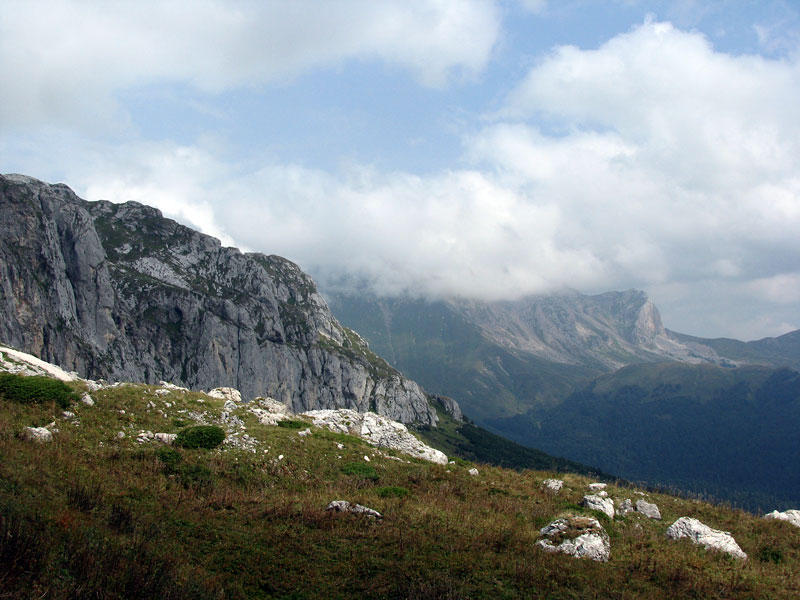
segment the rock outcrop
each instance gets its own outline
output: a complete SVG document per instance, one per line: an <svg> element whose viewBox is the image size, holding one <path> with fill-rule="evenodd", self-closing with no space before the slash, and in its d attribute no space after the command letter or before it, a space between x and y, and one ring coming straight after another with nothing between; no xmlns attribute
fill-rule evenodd
<svg viewBox="0 0 800 600"><path fill-rule="evenodd" d="M591 510L595 510L600 511L607 515L609 518L613 519L615 514L614 503L612 499L606 496L602 496L599 494L591 494L583 497L581 505Z"/></svg>
<svg viewBox="0 0 800 600"><path fill-rule="evenodd" d="M781 512L776 510L763 516L765 517L763 518L782 520L786 521L800 528L800 510L792 509Z"/></svg>
<svg viewBox="0 0 800 600"><path fill-rule="evenodd" d="M241 390L245 397L270 396L296 411L346 407L361 412L373 411L399 421L435 425L438 417L418 385L404 377L369 350L364 339L337 323L313 282L298 266L283 258L222 247L219 241L163 217L159 210L134 202L119 204L81 201L65 184L49 185L23 175L0 175L0 340L88 378L154 383L162 379L200 390L226 385Z"/></svg>
<svg viewBox="0 0 800 600"><path fill-rule="evenodd" d="M671 539L689 538L693 543L704 546L705 548L725 552L736 558L746 559L747 555L743 552L729 532L715 530L696 519L688 517L681 517L668 528L666 534Z"/></svg>
<svg viewBox="0 0 800 600"><path fill-rule="evenodd" d="M359 504L355 504L345 501L338 500L330 502L330 503L326 509L327 511L336 512L343 512L366 516L366 517L378 519L382 518L382 515L377 511Z"/></svg>
<svg viewBox="0 0 800 600"><path fill-rule="evenodd" d="M307 411L301 415L312 419L315 426L324 427L336 432L352 434L380 447L393 449L418 458L443 465L448 463L448 458L444 453L428 446L411 434L403 424L371 412L361 413L346 409Z"/></svg>
<svg viewBox="0 0 800 600"><path fill-rule="evenodd" d="M539 540L536 544L546 551L563 553L576 558L586 558L600 562L607 562L610 557L610 544L608 535L596 519L589 517L572 516L567 518L559 518L540 530L540 535L548 539Z"/></svg>
<svg viewBox="0 0 800 600"><path fill-rule="evenodd" d="M635 506L636 511L642 514L648 518L656 520L661 520L661 515L658 506L653 503L648 502L642 499L638 499Z"/></svg>

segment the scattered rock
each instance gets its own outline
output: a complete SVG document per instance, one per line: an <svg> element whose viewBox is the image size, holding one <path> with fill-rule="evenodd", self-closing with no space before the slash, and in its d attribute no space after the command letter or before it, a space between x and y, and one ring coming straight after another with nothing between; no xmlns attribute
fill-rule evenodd
<svg viewBox="0 0 800 600"><path fill-rule="evenodd" d="M154 391L154 394L158 396L165 396L171 394L170 390L161 388L163 389L158 389Z"/></svg>
<svg viewBox="0 0 800 600"><path fill-rule="evenodd" d="M555 479L547 479L543 481L543 485L547 488L555 493L559 492L562 488L564 484L563 480Z"/></svg>
<svg viewBox="0 0 800 600"><path fill-rule="evenodd" d="M559 518L540 530L540 534L547 539L539 540L536 544L546 551L563 553L578 558L587 558L600 562L608 562L610 555L610 543L607 533L596 519L589 517L572 516L567 518Z"/></svg>
<svg viewBox="0 0 800 600"><path fill-rule="evenodd" d="M791 509L783 512L780 512L776 510L763 516L764 518L781 520L787 521L795 526L800 527L800 510Z"/></svg>
<svg viewBox="0 0 800 600"><path fill-rule="evenodd" d="M479 473L478 469L476 468L470 468L468 472L471 476L477 476Z"/></svg>
<svg viewBox="0 0 800 600"><path fill-rule="evenodd" d="M230 400L234 402L241 403L242 399L240 391L234 388L228 387L220 387L210 390L207 394L209 397L226 400Z"/></svg>
<svg viewBox="0 0 800 600"><path fill-rule="evenodd" d="M66 419L70 419L75 417L75 413L74 413L70 411L63 411L62 413L62 417Z"/></svg>
<svg viewBox="0 0 800 600"><path fill-rule="evenodd" d="M380 519L382 516L379 512L359 504L353 504L347 501L337 500L330 503L326 509L327 511L340 512L346 512L356 514L360 514L372 518Z"/></svg>
<svg viewBox="0 0 800 600"><path fill-rule="evenodd" d="M81 402L88 406L94 406L95 402L91 396L87 393L84 393L81 399Z"/></svg>
<svg viewBox="0 0 800 600"><path fill-rule="evenodd" d="M584 496L581 504L591 510L595 510L600 511L607 515L610 519L614 519L615 512L613 500L612 499L595 494Z"/></svg>
<svg viewBox="0 0 800 600"><path fill-rule="evenodd" d="M363 457L366 462L370 462L370 460L369 456L365 455Z"/></svg>
<svg viewBox="0 0 800 600"><path fill-rule="evenodd" d="M256 398L254 401L248 404L248 410L257 417L260 423L264 425L275 425L280 421L291 419L292 414L285 405L271 398Z"/></svg>
<svg viewBox="0 0 800 600"><path fill-rule="evenodd" d="M671 539L689 538L693 543L701 545L708 549L718 550L729 554L737 558L746 559L747 555L743 552L729 532L720 531L711 528L696 519L688 517L681 517L668 528L666 534Z"/></svg>
<svg viewBox="0 0 800 600"><path fill-rule="evenodd" d="M644 515L648 518L656 520L661 520L661 516L659 508L654 504L646 501L642 499L637 499L636 504L636 511Z"/></svg>
<svg viewBox="0 0 800 600"><path fill-rule="evenodd" d="M177 434L165 433L155 433L152 438L166 445L173 445L177 437Z"/></svg>
<svg viewBox="0 0 800 600"><path fill-rule="evenodd" d="M43 427L26 427L23 431L23 439L40 443L47 443L52 441L53 435L51 431Z"/></svg>
<svg viewBox="0 0 800 600"><path fill-rule="evenodd" d="M312 433L310 428L306 428L305 430L299 431L298 430L298 435L302 437L305 437L311 435L311 433Z"/></svg>
<svg viewBox="0 0 800 600"><path fill-rule="evenodd" d="M591 483L588 487L590 491L594 492L598 492L606 489L607 485L608 484L602 483Z"/></svg>
<svg viewBox="0 0 800 600"><path fill-rule="evenodd" d="M125 438L125 433L122 431L118 431L120 432L117 432L116 436L118 439L122 439Z"/></svg>
<svg viewBox="0 0 800 600"><path fill-rule="evenodd" d="M617 510L617 514L621 516L625 516L627 514L635 511L632 501L628 498L619 503Z"/></svg>

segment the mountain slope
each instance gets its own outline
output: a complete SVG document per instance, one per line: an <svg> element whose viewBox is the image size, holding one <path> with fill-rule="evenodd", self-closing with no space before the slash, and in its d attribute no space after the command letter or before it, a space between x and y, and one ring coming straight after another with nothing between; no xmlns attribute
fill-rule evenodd
<svg viewBox="0 0 800 600"><path fill-rule="evenodd" d="M527 415L494 424L516 440L555 454L590 463L630 480L670 486L731 501L753 509L774 505L791 508L800 503L800 438L797 434L797 425L800 421L800 373L787 368L743 367L732 369L713 366L661 363L632 365L598 378L584 388L572 394L556 408L534 410Z"/></svg>
<svg viewBox="0 0 800 600"><path fill-rule="evenodd" d="M400 374L371 352L361 337L337 323L311 279L294 264L282 258L221 247L219 241L164 218L158 210L133 202L122 204L83 201L64 185L48 185L27 176L0 176L0 340L88 377L151 382L166 380L201 389L228 385L240 389L246 397L269 395L297 411L316 408L343 407L374 411L404 422L436 423L436 411L429 405L420 387Z"/></svg>

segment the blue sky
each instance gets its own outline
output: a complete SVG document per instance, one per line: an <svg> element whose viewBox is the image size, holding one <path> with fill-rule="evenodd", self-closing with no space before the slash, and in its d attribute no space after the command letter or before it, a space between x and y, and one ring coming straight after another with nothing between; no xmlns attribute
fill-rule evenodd
<svg viewBox="0 0 800 600"><path fill-rule="evenodd" d="M589 293L634 287L647 291L661 310L666 327L698 335L754 339L800 329L800 3L787 1L642 2L438 0L331 1L55 2L5 0L0 11L0 65L5 81L0 99L0 170L66 183L85 199L137 200L243 249L286 255L326 284L353 280L380 293L501 299L573 288Z"/></svg>

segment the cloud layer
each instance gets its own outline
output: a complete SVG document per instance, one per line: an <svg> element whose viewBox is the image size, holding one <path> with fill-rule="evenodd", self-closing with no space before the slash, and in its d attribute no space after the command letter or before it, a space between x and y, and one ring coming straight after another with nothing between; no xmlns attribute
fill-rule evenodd
<svg viewBox="0 0 800 600"><path fill-rule="evenodd" d="M55 4L40 21L32 39L50 40L53 51L40 51L6 19L1 26L0 66L21 78L1 102L0 127L15 134L0 141L4 157L27 147L28 174L48 173L48 164L59 164L66 181L88 199L139 199L234 245L292 258L327 284L358 281L380 292L506 298L570 287L592 292L631 287L646 288L664 310L667 325L702 335L723 334L751 338L800 327L796 305L800 287L800 172L800 61L796 55L778 59L719 53L701 33L681 31L668 23L648 21L592 49L560 45L541 58L507 94L498 110L462 127L464 161L458 168L422 175L351 163L334 173L257 154L244 163L226 157L216 138L187 143L145 140L129 133L115 146L92 141L94 123L107 119L121 129L132 128L114 94L131 86L174 80L208 92L278 81L350 61L381 61L407 69L425 86L446 86L483 73L501 36L499 7L479 2L374 2L304 3L205 3L194 17L173 2L154 4L146 12L121 3L101 12L91 3ZM91 34L77 41L63 20L95 19ZM18 134L27 124L55 124L68 130L56 139L46 132ZM714 316L703 305L724 307ZM24 15L29 3L14 6Z"/></svg>

